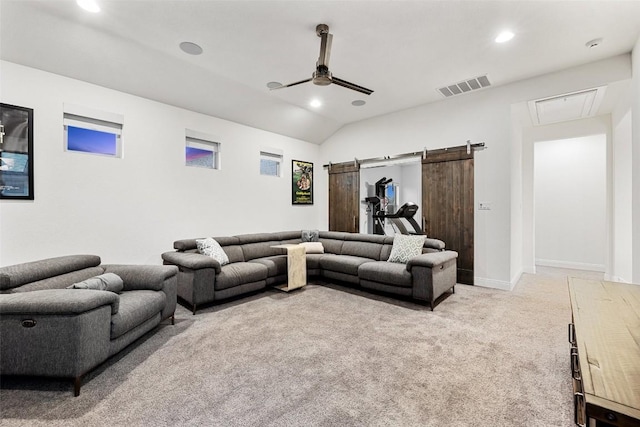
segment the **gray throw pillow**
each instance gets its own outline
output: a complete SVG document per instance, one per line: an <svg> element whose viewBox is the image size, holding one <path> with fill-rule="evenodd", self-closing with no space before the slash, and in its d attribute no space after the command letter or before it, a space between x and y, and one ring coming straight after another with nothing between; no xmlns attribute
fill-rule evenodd
<svg viewBox="0 0 640 427"><path fill-rule="evenodd" d="M389 257L388 262L403 263L407 263L412 258L421 254L422 254L422 250L426 237L423 235L409 235L395 234L392 249Z"/></svg>
<svg viewBox="0 0 640 427"><path fill-rule="evenodd" d="M301 237L301 241L304 242L318 242L319 240L319 230L302 230Z"/></svg>
<svg viewBox="0 0 640 427"><path fill-rule="evenodd" d="M72 289L81 289L104 290L116 293L122 292L123 288L123 280L117 275L113 273L104 273L106 274L99 275L71 285L67 288Z"/></svg>

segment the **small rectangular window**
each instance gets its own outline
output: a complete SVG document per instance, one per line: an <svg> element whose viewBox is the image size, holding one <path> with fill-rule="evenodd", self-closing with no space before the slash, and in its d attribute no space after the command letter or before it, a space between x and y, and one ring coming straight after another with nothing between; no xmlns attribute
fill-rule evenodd
<svg viewBox="0 0 640 427"><path fill-rule="evenodd" d="M185 156L186 162L186 166L199 167L213 169L220 169L220 164L219 154L220 152L220 143L214 141L214 137L207 136L198 132L187 130L186 133Z"/></svg>
<svg viewBox="0 0 640 427"><path fill-rule="evenodd" d="M82 107L65 104L64 109L63 121L65 140L65 150L79 152L110 156L113 157L122 157L122 140L123 116L111 113L101 112Z"/></svg>
<svg viewBox="0 0 640 427"><path fill-rule="evenodd" d="M264 151L260 151L260 175L274 176L278 177L281 176L281 166L283 158L284 157L280 154Z"/></svg>

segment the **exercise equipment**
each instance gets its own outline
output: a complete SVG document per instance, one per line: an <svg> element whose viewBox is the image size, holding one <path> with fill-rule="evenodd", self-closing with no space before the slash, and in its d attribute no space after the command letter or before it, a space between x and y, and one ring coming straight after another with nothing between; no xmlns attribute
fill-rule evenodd
<svg viewBox="0 0 640 427"><path fill-rule="evenodd" d="M419 206L412 202L408 202L404 204L394 213L386 213L388 200L386 197L386 186L394 180L383 177L375 183L375 196L366 197L365 200L369 205L366 212L370 213L373 224L372 230L373 234L386 235L385 226L387 219L396 232L402 234L423 234L423 231L414 218Z"/></svg>

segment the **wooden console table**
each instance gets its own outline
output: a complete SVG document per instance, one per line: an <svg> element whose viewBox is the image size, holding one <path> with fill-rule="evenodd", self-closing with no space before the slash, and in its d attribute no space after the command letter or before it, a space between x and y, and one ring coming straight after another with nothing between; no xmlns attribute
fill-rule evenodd
<svg viewBox="0 0 640 427"><path fill-rule="evenodd" d="M286 249L287 253L287 268L288 280L286 284L282 285L276 285L275 287L286 292L303 287L307 284L306 257L306 250L303 245L291 244L284 244L280 245L270 246L274 248Z"/></svg>
<svg viewBox="0 0 640 427"><path fill-rule="evenodd" d="M575 421L578 426L640 426L640 289L638 285L570 278L568 283L572 310L572 322L569 326L569 340L572 346L570 351L574 393Z"/></svg>

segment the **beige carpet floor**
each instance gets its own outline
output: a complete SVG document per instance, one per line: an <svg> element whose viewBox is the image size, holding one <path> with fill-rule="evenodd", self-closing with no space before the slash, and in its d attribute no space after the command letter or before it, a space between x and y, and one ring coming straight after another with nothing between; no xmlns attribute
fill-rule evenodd
<svg viewBox="0 0 640 427"><path fill-rule="evenodd" d="M541 268L537 275L524 275L513 292L461 285L432 312L424 306L370 294L342 286L313 284L289 294L271 290L226 304L205 308L194 316L185 308L179 307L175 326L163 325L87 376L79 397L73 398L71 383L65 381L6 377L0 387L0 426L428 426L571 426L573 416L567 336L570 313L566 276L580 272Z"/></svg>

